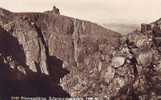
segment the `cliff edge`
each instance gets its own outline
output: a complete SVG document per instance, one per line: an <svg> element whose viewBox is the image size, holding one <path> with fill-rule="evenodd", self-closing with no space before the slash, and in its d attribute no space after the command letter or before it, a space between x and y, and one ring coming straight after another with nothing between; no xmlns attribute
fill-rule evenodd
<svg viewBox="0 0 161 100"><path fill-rule="evenodd" d="M3 95L7 95L11 96L14 95L35 96L40 95L38 96L50 95L62 97L65 96L82 96L79 94L75 94L76 89L75 91L74 87L78 85L86 85L86 86L94 80L102 69L102 66L108 65L109 59L113 50L119 47L119 42L120 34L104 28L96 24L86 21L84 21L64 16L57 13L51 13L51 11L46 12L42 13L16 13L0 8L0 47L1 71L2 71L1 75L0 80L8 80L2 82L0 93ZM41 85L47 88L40 89ZM15 82L20 85L15 85ZM80 90L84 90L83 88Z"/></svg>
<svg viewBox="0 0 161 100"><path fill-rule="evenodd" d="M0 11L0 81L0 95L6 99L10 96L41 96L46 97L50 96L59 97L95 97L99 99L116 100L156 100L160 99L161 93L161 51L161 23L160 19L150 24L141 24L141 31L134 31L126 35L122 36L118 33L102 27L93 23L61 15L58 9L54 6L55 11L49 11L42 13L15 13L1 8Z"/></svg>

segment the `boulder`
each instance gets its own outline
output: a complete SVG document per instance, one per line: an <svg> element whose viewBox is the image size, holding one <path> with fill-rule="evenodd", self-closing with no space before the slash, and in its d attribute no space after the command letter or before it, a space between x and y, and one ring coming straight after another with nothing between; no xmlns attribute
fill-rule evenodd
<svg viewBox="0 0 161 100"><path fill-rule="evenodd" d="M125 58L123 57L113 57L112 60L112 66L115 68L117 68L121 66L125 63Z"/></svg>
<svg viewBox="0 0 161 100"><path fill-rule="evenodd" d="M96 97L99 99L126 100L138 100L159 99L161 88L160 83L161 79L160 68L161 59L160 46L156 41L159 36L155 35L154 27L150 28L149 24L145 25L142 25L142 31L135 31L123 36L118 33L105 28L94 23L60 15L58 10L55 6L52 11L41 13L16 13L2 9L0 9L0 82L0 95L3 96L21 96L25 97L27 96L50 97L48 96L57 97ZM152 23L160 25L160 21ZM11 100L8 98L2 98L5 100ZM160 32L158 29L157 34Z"/></svg>

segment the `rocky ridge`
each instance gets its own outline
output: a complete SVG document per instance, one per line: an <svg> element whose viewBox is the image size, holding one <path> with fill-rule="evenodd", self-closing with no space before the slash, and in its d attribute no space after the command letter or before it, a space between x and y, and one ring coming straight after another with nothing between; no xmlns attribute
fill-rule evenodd
<svg viewBox="0 0 161 100"><path fill-rule="evenodd" d="M41 80L44 84L43 80L46 76L46 83L47 88L51 88L51 90L47 90L46 94L42 94L45 92L38 92L37 87L35 90L35 93L26 92L26 94L22 91L24 88L24 91L31 91L35 88L32 89L30 85L28 87L32 90L28 90L23 86L25 85L20 83L23 87L18 87L17 92L13 92L15 87L11 87L11 90L1 89L2 94L11 95L40 95L68 96L61 94L65 92L60 86L60 78L61 78L68 73L67 77L74 74L79 74L77 73L79 69L84 69L87 65L84 66L84 58L88 58L90 60L94 59L98 59L97 57L93 56L93 52L97 52L99 44L104 44L102 48L105 48L106 43L111 44L106 46L107 50L111 50L117 47L120 35L117 33L99 26L93 23L88 22L79 20L53 13L15 13L8 11L4 9L0 9L0 11L1 39L0 40L2 41L0 46L1 54L1 65L6 67L2 68L2 80L6 80L25 81L25 83L32 83L32 80L39 85L40 82L36 80ZM59 87L58 90L51 87ZM62 92L60 93L53 94L57 91ZM2 88L6 81L3 81ZM12 82L8 85L12 86ZM11 72L14 75L10 75Z"/></svg>
<svg viewBox="0 0 161 100"><path fill-rule="evenodd" d="M66 97L84 97L88 96L97 97L100 99L127 100L145 100L149 99L154 100L159 99L161 95L160 74L161 69L160 64L161 60L160 37L161 31L160 20L150 24L142 24L141 31L135 31L128 34L129 35L122 36L118 33L104 28L96 24L64 16L59 13L50 13L50 11L46 13L14 13L0 8L0 61L1 71L0 80L2 80L0 87L0 94L6 96L16 95L35 96L45 96ZM19 83L19 87L15 86L15 81ZM10 90L6 89L10 87Z"/></svg>

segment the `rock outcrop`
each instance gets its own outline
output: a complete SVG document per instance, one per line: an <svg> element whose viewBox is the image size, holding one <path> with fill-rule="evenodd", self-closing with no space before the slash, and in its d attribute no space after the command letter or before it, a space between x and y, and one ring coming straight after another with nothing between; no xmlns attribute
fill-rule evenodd
<svg viewBox="0 0 161 100"><path fill-rule="evenodd" d="M142 24L141 31L135 31L128 34L129 35L122 36L118 33L104 28L96 24L86 21L84 21L60 15L48 13L14 13L0 8L0 80L2 81L0 84L0 95L5 96L43 96L66 97L97 97L98 99L125 100L145 100L149 99L154 100L160 99L161 93L161 69L160 65L161 61L160 34L160 24L161 26L160 20L150 24Z"/></svg>
<svg viewBox="0 0 161 100"><path fill-rule="evenodd" d="M24 95L28 96L33 95L37 96L50 95L63 97L64 96L82 96L79 94L74 94L73 86L90 82L91 81L86 79L90 76L88 76L91 72L95 74L93 77L97 78L97 70L99 65L99 71L101 71L104 65L100 58L105 59L105 62L109 62L110 56L112 51L118 47L120 34L104 28L93 23L72 18L60 15L58 17L56 14L44 13L14 13L0 8L0 36L0 42L1 40L0 51L1 63L2 69L1 80L9 80L11 90L7 90L7 84L6 88L0 89L4 95ZM46 92L42 90L38 93L37 86L31 88L33 81L38 84L44 83L43 80L47 83L45 83L47 90L46 94L42 94ZM12 80L20 82L20 87L12 86ZM21 82L26 81L25 85L28 83L26 87ZM2 88L6 85L2 83ZM32 90L37 91L32 94ZM61 91L57 93L52 91ZM61 84L63 88L61 88L59 84ZM78 83L73 81L78 80ZM64 74L67 76L63 78ZM50 86L52 89L48 90ZM59 82L61 78L61 83ZM6 81L1 82L5 83ZM14 93L14 89L16 89ZM27 92L24 91L31 91Z"/></svg>
<svg viewBox="0 0 161 100"><path fill-rule="evenodd" d="M50 14L60 15L60 10L55 6L52 7L54 8L50 11L46 11L43 13Z"/></svg>
<svg viewBox="0 0 161 100"><path fill-rule="evenodd" d="M151 24L142 24L141 27L141 31L136 31L132 32L127 35L122 37L121 41L122 41L120 46L118 50L113 52L116 52L114 56L118 56L118 55L123 57L126 59L124 65L120 64L121 65L123 65L119 68L115 69L115 73L118 78L120 79L118 82L122 80L123 85L119 85L118 88L119 88L117 93L116 91L114 92L118 94L112 98L114 99L125 100L159 100L161 95L161 88L160 84L161 80L160 69L160 62L161 58L160 47L160 25L159 20ZM122 60L117 61L121 63ZM116 80L114 77L114 81Z"/></svg>

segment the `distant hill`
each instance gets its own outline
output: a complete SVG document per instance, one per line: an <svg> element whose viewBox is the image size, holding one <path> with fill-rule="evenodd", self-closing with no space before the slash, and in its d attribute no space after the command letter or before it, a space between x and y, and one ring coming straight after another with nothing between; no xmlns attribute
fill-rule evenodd
<svg viewBox="0 0 161 100"><path fill-rule="evenodd" d="M107 28L115 31L123 34L128 34L128 33L133 31L137 29L138 31L140 29L140 25L136 24L124 24L114 23L111 23L107 24L103 24L103 26Z"/></svg>

